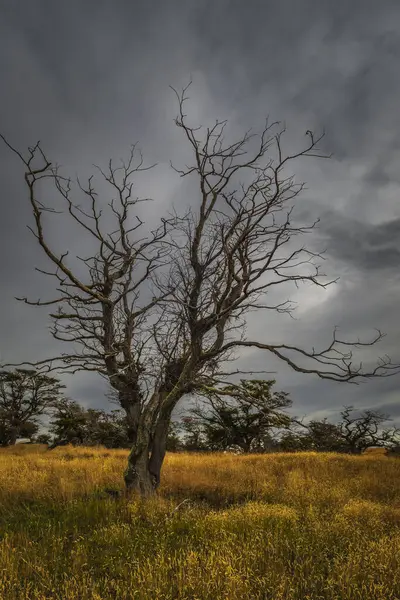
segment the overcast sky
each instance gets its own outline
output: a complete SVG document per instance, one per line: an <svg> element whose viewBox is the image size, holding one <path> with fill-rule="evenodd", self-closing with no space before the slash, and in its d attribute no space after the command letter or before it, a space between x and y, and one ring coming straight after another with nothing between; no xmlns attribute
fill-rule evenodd
<svg viewBox="0 0 400 600"><path fill-rule="evenodd" d="M1 132L21 150L40 140L50 159L61 164L65 173L90 176L92 163L104 165L109 158L125 157L131 143L138 141L148 162L158 162L158 167L144 182L145 194L155 199L151 214L162 214L172 202L181 204L185 197L181 181L168 165L185 159L184 139L173 123L177 105L169 86L180 88L193 78L189 113L194 122L210 126L216 118L229 120L230 133L239 135L249 128L261 129L265 116L286 122L288 149L303 145L305 130L327 131L323 147L334 155L330 161L305 160L294 167L298 177L308 183L300 201L302 214L322 221L311 243L327 247L324 271L341 281L326 290L304 288L292 296L299 304L295 322L284 316L264 315L249 320L249 334L259 340L322 347L336 324L347 337L372 336L376 327L389 334L375 350L377 356L387 353L400 362L400 31L400 3L396 0L257 0L172 0L114 1L1 0L0 40ZM47 312L16 302L14 296L51 297L52 283L33 269L49 267L27 226L32 220L20 163L0 144L0 227L1 231L0 362L43 359L58 348L49 334ZM381 409L400 420L400 376L355 386L331 383L292 372L267 356L257 352L245 354L241 363L248 368L277 370L277 388L291 392L294 414L334 418L344 404ZM70 396L92 407L108 407L103 379L82 374L63 378ZM57 220L50 234L65 249L81 248L84 242L63 218Z"/></svg>

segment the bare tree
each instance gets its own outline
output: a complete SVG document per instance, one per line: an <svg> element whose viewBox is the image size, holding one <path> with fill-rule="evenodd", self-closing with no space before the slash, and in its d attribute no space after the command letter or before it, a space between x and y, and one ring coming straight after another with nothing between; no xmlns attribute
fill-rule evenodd
<svg viewBox="0 0 400 600"><path fill-rule="evenodd" d="M343 441L350 452L354 454L359 454L367 448L373 446L382 446L390 448L396 446L399 442L400 429L395 427L379 429L384 422L392 420L389 416L377 411L366 409L357 417L352 415L354 408L348 405L341 413L342 420L339 427Z"/></svg>
<svg viewBox="0 0 400 600"><path fill-rule="evenodd" d="M281 447L284 449L313 450L329 452L341 452L355 454L359 454L369 447L382 446L390 450L400 444L400 429L396 427L386 428L381 427L384 422L393 420L388 416L378 411L366 409L357 416L352 415L355 409L351 406L346 406L340 414L341 420L335 424L328 422L326 417L320 421L312 420L306 425L298 421L293 421L302 427L299 431L294 428L288 433L284 434L281 438Z"/></svg>
<svg viewBox="0 0 400 600"><path fill-rule="evenodd" d="M12 372L4 370L0 372L0 444L4 446L14 445L18 437L30 437L38 431L37 419L48 412L60 398L62 391L64 387L57 378L51 377L31 369L17 369Z"/></svg>
<svg viewBox="0 0 400 600"><path fill-rule="evenodd" d="M54 337L74 344L82 351L53 357L40 363L48 369L93 370L108 378L129 418L135 433L125 476L126 488L146 495L154 493L159 483L171 413L181 398L208 385L224 385L233 373L246 374L239 370L229 371L229 362L238 358L234 353L244 347L258 348L279 358L297 371L340 382L356 382L364 378L382 377L399 372L387 356L369 371L353 362L351 348L373 345L383 337L380 332L369 342L340 340L335 330L332 341L322 350L307 350L290 345L247 339L245 333L246 318L250 311L270 311L289 314L293 308L291 301L269 302L269 293L280 285L308 282L321 287L330 285L319 271L318 260L322 256L301 245L293 247L294 238L311 233L317 222L304 226L295 223L293 216L294 203L303 189L286 170L297 159L323 156L317 146L321 139L308 132L305 149L289 154L284 153L282 138L284 131L277 123L267 123L259 136L248 133L232 144L224 140L225 123L218 121L208 129L190 126L184 111L187 95L187 88L177 95L179 110L175 123L183 134L194 161L181 169L173 167L180 176L193 178L198 186L186 214L173 213L155 230L140 237L139 231L144 225L137 214L139 199L133 197L133 178L146 168L133 148L128 162L117 168L110 162L107 171L99 170L114 197L109 204L116 227L105 232L98 198L91 178L86 186L77 183L89 203L85 210L72 201L72 181L60 175L58 168L52 166L38 143L24 156L4 140L22 161L34 219L33 233L56 270L48 273L58 281L57 298L33 304L58 306L57 312L51 313ZM58 255L50 246L42 217L47 210L39 198L39 182L50 180L66 204L70 216L97 244L98 251L92 258L80 259L86 274L72 267L67 252Z"/></svg>

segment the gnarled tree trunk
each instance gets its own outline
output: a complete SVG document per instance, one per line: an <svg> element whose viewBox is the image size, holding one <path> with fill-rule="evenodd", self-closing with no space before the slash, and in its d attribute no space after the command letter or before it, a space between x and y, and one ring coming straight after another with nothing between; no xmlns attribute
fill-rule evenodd
<svg viewBox="0 0 400 600"><path fill-rule="evenodd" d="M128 465L124 477L127 495L138 494L145 497L155 495L160 483L161 468L166 454L166 442L169 424L169 420L161 420L156 425L152 436L142 425L137 430L137 436L130 453L128 457Z"/></svg>
<svg viewBox="0 0 400 600"><path fill-rule="evenodd" d="M128 438L130 443L134 445L136 441L137 431L139 423L141 409L140 402L140 397L136 389L125 389L119 390L118 395L121 407L125 410L128 426Z"/></svg>
<svg viewBox="0 0 400 600"><path fill-rule="evenodd" d="M129 427L133 435L133 441L131 450L128 459L128 464L124 476L127 495L137 494L141 496L146 497L154 495L160 479L152 473L150 467L150 455L153 443L153 432L156 428L153 424L157 416L162 398L156 391L145 408L140 405L140 398L135 393L133 389L130 395L128 390L120 400L127 414Z"/></svg>
<svg viewBox="0 0 400 600"><path fill-rule="evenodd" d="M157 422L155 426L151 444L151 453L149 461L149 471L154 478L156 489L159 485L162 465L166 454L166 446L168 433L172 411L172 407L169 410L161 409Z"/></svg>
<svg viewBox="0 0 400 600"><path fill-rule="evenodd" d="M128 457L128 464L124 476L126 491L129 496L136 494L143 497L148 497L154 495L156 492L156 482L155 478L151 473L149 469L149 445L139 435L137 441L134 445Z"/></svg>
<svg viewBox="0 0 400 600"><path fill-rule="evenodd" d="M173 404L169 404L168 408L161 403L165 400L165 394L155 393L152 400L139 417L136 426L135 440L128 458L128 463L124 477L127 495L136 494L147 497L155 494L160 484L161 470L166 452L166 444Z"/></svg>

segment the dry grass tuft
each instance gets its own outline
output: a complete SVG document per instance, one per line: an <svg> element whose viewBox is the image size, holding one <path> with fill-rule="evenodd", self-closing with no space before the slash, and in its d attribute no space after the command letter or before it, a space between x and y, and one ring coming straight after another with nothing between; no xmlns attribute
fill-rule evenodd
<svg viewBox="0 0 400 600"><path fill-rule="evenodd" d="M372 447L368 448L363 451L363 455L371 456L387 456L388 454L388 450L387 448L379 447Z"/></svg>

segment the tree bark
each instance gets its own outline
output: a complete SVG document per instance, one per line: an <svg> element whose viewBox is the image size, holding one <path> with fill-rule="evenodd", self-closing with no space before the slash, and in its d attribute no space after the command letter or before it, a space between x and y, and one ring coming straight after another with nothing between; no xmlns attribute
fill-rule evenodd
<svg viewBox="0 0 400 600"><path fill-rule="evenodd" d="M135 431L135 438L128 459L128 464L124 476L127 495L138 494L144 497L155 495L160 483L161 468L166 454L166 443L172 411L176 403L183 394L182 390L177 389L170 392L173 396L173 402L171 396L166 404L168 394L166 390L155 392L147 405L141 410L140 405L132 401L135 396L129 397L125 394L123 405L128 415L128 419Z"/></svg>
<svg viewBox="0 0 400 600"><path fill-rule="evenodd" d="M137 395L136 390L133 391L129 389L119 391L119 401L122 407L125 411L127 417L128 427L128 437L130 444L134 445L136 442L137 431L139 423L141 406L140 405L140 399Z"/></svg>
<svg viewBox="0 0 400 600"><path fill-rule="evenodd" d="M132 449L128 458L128 464L124 476L127 496L137 495L144 497L150 497L155 495L156 491L156 482L154 477L149 470L149 452L147 444L144 449L138 448L136 443Z"/></svg>
<svg viewBox="0 0 400 600"><path fill-rule="evenodd" d="M166 446L168 433L172 411L172 409L161 412L154 430L151 446L151 455L149 461L149 471L154 478L156 489L160 484L161 469L166 453Z"/></svg>
<svg viewBox="0 0 400 600"><path fill-rule="evenodd" d="M136 438L128 458L128 464L124 477L126 488L128 495L135 493L145 496L150 496L155 495L160 484L161 476L161 470L166 453L166 444L173 405L167 409L161 407L160 411L155 411L155 422L150 427L151 415L151 411L142 417L136 427Z"/></svg>
<svg viewBox="0 0 400 600"><path fill-rule="evenodd" d="M137 494L143 497L153 496L156 492L157 484L156 478L151 472L149 466L152 441L151 432L151 412L148 406L144 413L140 414L135 424L135 439L128 457L128 462L124 477L127 495L129 496Z"/></svg>

